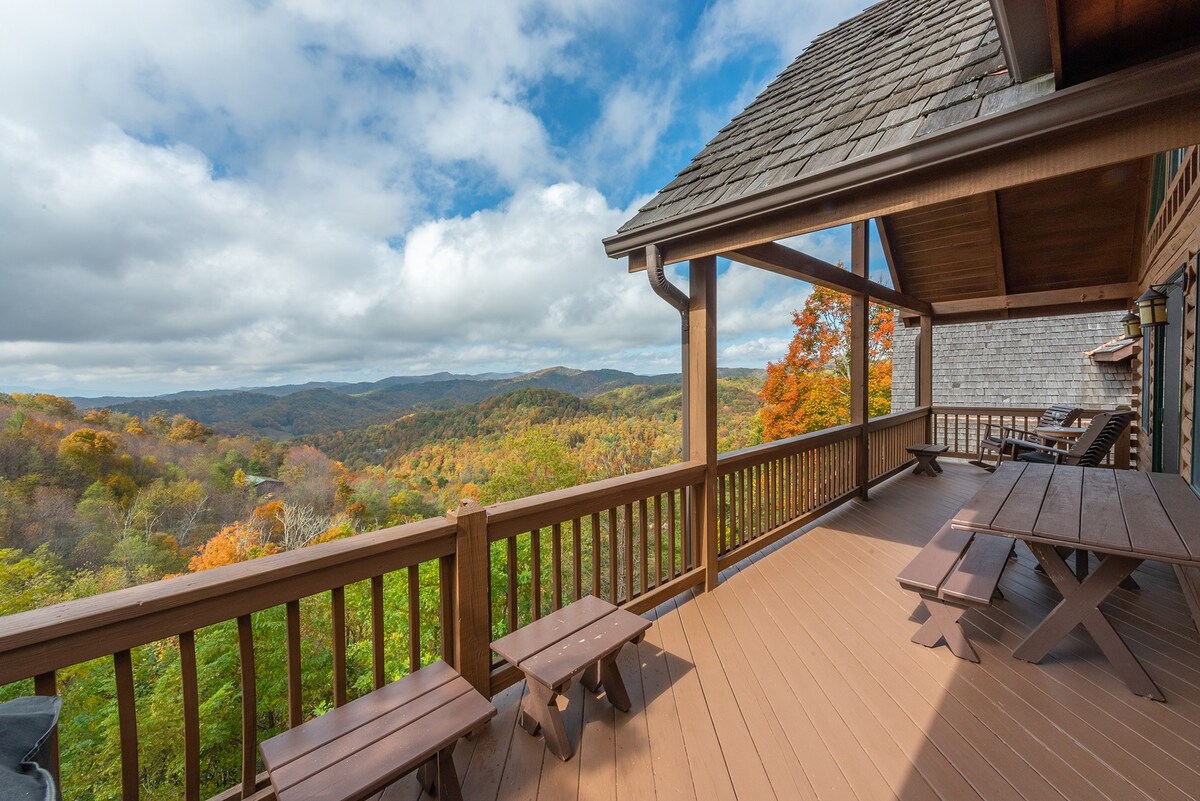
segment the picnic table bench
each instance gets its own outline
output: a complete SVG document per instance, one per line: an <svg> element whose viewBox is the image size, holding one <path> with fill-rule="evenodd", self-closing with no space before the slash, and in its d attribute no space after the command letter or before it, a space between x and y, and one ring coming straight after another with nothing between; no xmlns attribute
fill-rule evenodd
<svg viewBox="0 0 1200 801"><path fill-rule="evenodd" d="M529 691L523 699L517 722L534 736L541 729L548 749L562 760L570 759L573 752L557 702L558 696L566 691L574 677L582 673L581 683L593 693L603 687L610 703L622 711L630 711L630 700L615 660L626 643L640 642L651 622L593 596L585 597L492 643L493 650L524 673Z"/></svg>
<svg viewBox="0 0 1200 801"><path fill-rule="evenodd" d="M918 463L912 472L919 475L923 472L932 477L944 471L936 460L938 456L948 451L948 446L940 444L920 443L907 446L906 451L917 459Z"/></svg>
<svg viewBox="0 0 1200 801"><path fill-rule="evenodd" d="M459 738L479 727L496 714L497 709L446 663L438 661L368 694L263 742L259 747L278 801L361 801L416 769L422 787L445 801L460 801L462 797L452 755Z"/></svg>
<svg viewBox="0 0 1200 801"><path fill-rule="evenodd" d="M912 642L935 648L943 639L954 656L978 663L979 658L958 621L967 609L988 607L1000 593L998 583L1011 553L1011 541L1001 537L956 530L947 521L896 578L901 586L918 594L931 616L913 637Z"/></svg>

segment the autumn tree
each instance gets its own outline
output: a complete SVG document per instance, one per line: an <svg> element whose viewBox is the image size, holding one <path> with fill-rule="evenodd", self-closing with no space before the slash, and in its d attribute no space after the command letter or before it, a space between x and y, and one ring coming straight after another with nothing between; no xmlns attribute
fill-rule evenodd
<svg viewBox="0 0 1200 801"><path fill-rule="evenodd" d="M198 548L196 555L188 562L188 568L192 573L245 561L278 552L281 548L267 540L257 528L240 523L234 523L227 526Z"/></svg>
<svg viewBox="0 0 1200 801"><path fill-rule="evenodd" d="M816 286L801 310L792 312L795 331L786 358L767 365L767 377L760 395L764 404L762 412L764 440L775 440L850 422L850 333L851 299L847 295ZM868 332L869 371L868 382L868 410L871 417L890 413L891 393L891 360L894 320L891 309L872 304L869 311Z"/></svg>

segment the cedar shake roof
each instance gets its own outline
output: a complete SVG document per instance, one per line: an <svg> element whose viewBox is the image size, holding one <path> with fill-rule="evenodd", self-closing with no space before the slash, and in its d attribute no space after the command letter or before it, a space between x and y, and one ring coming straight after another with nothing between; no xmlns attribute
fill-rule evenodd
<svg viewBox="0 0 1200 801"><path fill-rule="evenodd" d="M1015 84L1008 73L988 0L884 0L820 36L740 114L715 136L684 170L620 229L622 233L813 176L834 165L898 147L954 125L995 113L1054 91L1053 75Z"/></svg>

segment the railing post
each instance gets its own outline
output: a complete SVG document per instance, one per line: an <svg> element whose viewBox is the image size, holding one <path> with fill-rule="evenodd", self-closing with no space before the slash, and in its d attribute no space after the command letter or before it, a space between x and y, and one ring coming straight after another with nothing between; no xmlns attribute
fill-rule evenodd
<svg viewBox="0 0 1200 801"><path fill-rule="evenodd" d="M689 493L689 521L692 536L697 548L697 565L706 568L705 589L715 589L718 579L717 561L718 553L716 514L716 473L717 469L716 400L716 257L705 257L690 261L689 344L688 380L689 384L689 460L704 461L706 467L704 481Z"/></svg>
<svg viewBox="0 0 1200 801"><path fill-rule="evenodd" d="M486 697L491 697L490 622L490 571L487 526L488 511L473 499L460 500L459 509L448 512L446 517L457 526L452 588L454 619L453 664L460 674L474 687Z"/></svg>

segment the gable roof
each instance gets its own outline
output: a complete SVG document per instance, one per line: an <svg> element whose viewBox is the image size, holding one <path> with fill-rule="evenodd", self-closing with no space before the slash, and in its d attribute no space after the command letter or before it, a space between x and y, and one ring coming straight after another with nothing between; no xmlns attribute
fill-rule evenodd
<svg viewBox="0 0 1200 801"><path fill-rule="evenodd" d="M994 18L987 0L884 0L820 36L740 114L724 127L676 178L619 229L621 234L812 176L842 163L896 148L945 128L994 113L1054 91L1052 75L1016 84L1007 71Z"/></svg>

